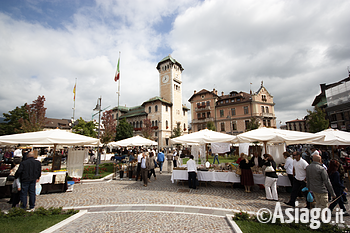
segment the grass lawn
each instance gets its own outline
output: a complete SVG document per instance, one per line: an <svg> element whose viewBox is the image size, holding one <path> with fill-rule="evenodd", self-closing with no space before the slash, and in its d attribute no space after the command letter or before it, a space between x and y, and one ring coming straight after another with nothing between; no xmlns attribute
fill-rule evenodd
<svg viewBox="0 0 350 233"><path fill-rule="evenodd" d="M243 233L258 233L262 232L277 233L282 233L280 232L287 233L305 233L314 232L314 231L302 229L294 229L289 227L291 226L285 226L270 224L265 224L251 221L247 221L235 220L236 224L240 227Z"/></svg>
<svg viewBox="0 0 350 233"><path fill-rule="evenodd" d="M219 159L220 163L231 163L235 162L238 158L238 156L232 157L227 157L227 158L219 156ZM208 158L210 163L212 164L214 160L213 157L214 156L209 156L209 158ZM183 158L183 164L186 164L189 159L190 158ZM199 158L199 163L200 165L201 161ZM215 161L215 164L217 164L217 161Z"/></svg>
<svg viewBox="0 0 350 233"><path fill-rule="evenodd" d="M0 228L2 233L33 233L40 232L58 223L71 216L72 215L56 215L40 216L32 215L34 216L30 216L24 217L20 216L8 218L0 218Z"/></svg>
<svg viewBox="0 0 350 233"><path fill-rule="evenodd" d="M114 163L104 163L99 165L99 175L97 176L95 176L96 169L96 165L94 165L84 166L84 170L83 174L82 179L97 179L102 178L114 172Z"/></svg>

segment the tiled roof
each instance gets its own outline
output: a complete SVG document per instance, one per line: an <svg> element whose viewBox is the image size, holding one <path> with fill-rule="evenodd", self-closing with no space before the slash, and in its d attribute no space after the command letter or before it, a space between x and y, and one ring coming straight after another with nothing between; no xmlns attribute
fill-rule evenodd
<svg viewBox="0 0 350 233"><path fill-rule="evenodd" d="M148 114L146 113L143 106L138 106L134 107L130 107L128 112L120 116L120 118L128 118L130 117L143 116Z"/></svg>
<svg viewBox="0 0 350 233"><path fill-rule="evenodd" d="M218 97L213 91L209 91L205 89L202 89L202 90L193 94L188 101L191 102L192 98L193 98L198 95L209 93L213 94L214 96Z"/></svg>
<svg viewBox="0 0 350 233"><path fill-rule="evenodd" d="M160 69L160 65L165 62L169 60L173 63L178 65L180 68L182 72L184 70L181 64L169 55L170 56L168 56L164 58L158 63L156 68L159 70Z"/></svg>
<svg viewBox="0 0 350 233"><path fill-rule="evenodd" d="M46 118L44 128L48 128L55 129L57 128L62 129L69 129L72 127L70 126L71 120L69 119L60 119L50 118Z"/></svg>
<svg viewBox="0 0 350 233"><path fill-rule="evenodd" d="M157 97L154 97L144 102L142 105L143 106L147 103L152 102L159 101L166 104L171 106L172 104L172 103L167 101L160 97L156 96Z"/></svg>

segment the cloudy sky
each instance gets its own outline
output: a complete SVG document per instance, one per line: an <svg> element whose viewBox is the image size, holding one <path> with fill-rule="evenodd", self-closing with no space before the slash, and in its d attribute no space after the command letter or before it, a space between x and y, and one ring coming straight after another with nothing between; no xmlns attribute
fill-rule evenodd
<svg viewBox="0 0 350 233"><path fill-rule="evenodd" d="M102 96L102 108L117 106L117 84L113 79L119 54L121 51L121 90L120 105L136 106L152 97L159 95L159 85L158 72L155 67L160 60L170 54L183 65L184 71L182 76L183 84L183 103L190 107L188 100L195 90L215 88L220 92L259 90L261 81L274 98L277 121L282 122L304 117L307 109L312 109L313 98L321 92L319 84L335 82L348 77L347 68L350 64L350 13L350 0L310 0L306 1L288 0L234 0L210 0L206 1L188 0L94 0L1 0L0 5L0 115L26 103L30 103L40 95L44 95L46 99L47 117L70 119L72 115L74 82L77 78L76 118L81 117L86 120L90 120L98 97Z"/></svg>

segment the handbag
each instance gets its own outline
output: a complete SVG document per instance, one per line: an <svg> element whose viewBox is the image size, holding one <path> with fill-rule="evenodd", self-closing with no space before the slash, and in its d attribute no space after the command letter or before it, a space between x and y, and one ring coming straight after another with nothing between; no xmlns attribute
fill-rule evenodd
<svg viewBox="0 0 350 233"><path fill-rule="evenodd" d="M242 173L241 168L239 167L237 167L236 172L237 175L241 175Z"/></svg>
<svg viewBox="0 0 350 233"><path fill-rule="evenodd" d="M275 172L274 168L270 165L271 166L267 166L265 169L265 172Z"/></svg>
<svg viewBox="0 0 350 233"><path fill-rule="evenodd" d="M14 181L15 180L15 176L11 175L10 175L7 177L7 181Z"/></svg>

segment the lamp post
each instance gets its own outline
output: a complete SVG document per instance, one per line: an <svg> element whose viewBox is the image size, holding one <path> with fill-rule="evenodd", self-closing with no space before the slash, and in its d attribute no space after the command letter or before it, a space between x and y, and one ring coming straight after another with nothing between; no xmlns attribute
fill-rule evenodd
<svg viewBox="0 0 350 233"><path fill-rule="evenodd" d="M160 127L162 122L159 120L158 121L158 137L157 148L158 152L156 153L159 153L160 148L159 143L160 145L160 134L161 130Z"/></svg>
<svg viewBox="0 0 350 233"><path fill-rule="evenodd" d="M101 99L103 98L99 97L97 100L97 103L95 109L92 110L94 111L98 111L99 115L98 126L98 140L99 138L100 140L100 122L101 116L100 118L101 112ZM99 140L98 141L97 148L97 153L96 170L95 175L97 176L99 173L100 155L99 146Z"/></svg>

